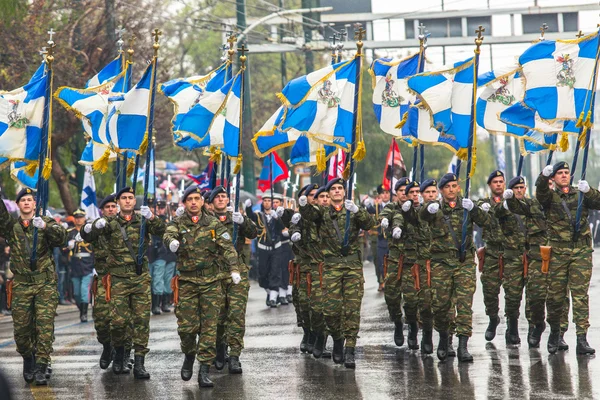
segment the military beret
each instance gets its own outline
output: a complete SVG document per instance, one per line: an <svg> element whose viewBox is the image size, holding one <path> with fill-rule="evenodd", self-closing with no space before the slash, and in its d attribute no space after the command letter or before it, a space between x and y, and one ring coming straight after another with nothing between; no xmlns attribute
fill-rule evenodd
<svg viewBox="0 0 600 400"><path fill-rule="evenodd" d="M419 182L415 181L412 181L414 182L410 182L407 186L406 184L405 191L405 195L408 195L410 190L416 187L419 188L420 186Z"/></svg>
<svg viewBox="0 0 600 400"><path fill-rule="evenodd" d="M116 194L114 193L105 197L100 204L100 208L104 208L108 203L116 203Z"/></svg>
<svg viewBox="0 0 600 400"><path fill-rule="evenodd" d="M570 168L568 163L564 161L562 161L557 163L553 166L553 170L551 175L550 176L550 177L554 177L556 173L560 170L566 169L569 170Z"/></svg>
<svg viewBox="0 0 600 400"><path fill-rule="evenodd" d="M178 202L171 202L170 205L170 207L174 210L178 208L179 204Z"/></svg>
<svg viewBox="0 0 600 400"><path fill-rule="evenodd" d="M297 196L300 197L303 195L307 195L308 196L313 189L318 189L319 187L319 185L315 183L311 183L311 184L306 185L300 189Z"/></svg>
<svg viewBox="0 0 600 400"><path fill-rule="evenodd" d="M313 198L316 199L318 198L321 193L327 192L327 187L325 186L321 186L316 192Z"/></svg>
<svg viewBox="0 0 600 400"><path fill-rule="evenodd" d="M508 185L508 189L513 189L513 187L519 184L525 184L525 181L523 177L521 176L516 176L509 181Z"/></svg>
<svg viewBox="0 0 600 400"><path fill-rule="evenodd" d="M227 191L223 186L219 185L220 186L216 186L210 193L208 201L211 203L213 202L217 195L223 193L227 194Z"/></svg>
<svg viewBox="0 0 600 400"><path fill-rule="evenodd" d="M72 215L75 217L85 217L86 215L85 211L81 209L77 209Z"/></svg>
<svg viewBox="0 0 600 400"><path fill-rule="evenodd" d="M503 177L504 179L504 174L503 172L499 170L494 170L489 176L487 180L487 184L489 185L495 177Z"/></svg>
<svg viewBox="0 0 600 400"><path fill-rule="evenodd" d="M147 200L147 205L149 206L153 206L154 204L154 200L156 200L152 197L149 197Z"/></svg>
<svg viewBox="0 0 600 400"><path fill-rule="evenodd" d="M381 184L377 186L377 194L381 194L385 191L389 191L389 189L388 188L383 186L383 184Z"/></svg>
<svg viewBox="0 0 600 400"><path fill-rule="evenodd" d="M123 194L128 193L135 194L135 192L133 188L129 186L127 186L123 188L116 193L116 198L119 199Z"/></svg>
<svg viewBox="0 0 600 400"><path fill-rule="evenodd" d="M157 206L162 207L166 207L166 201L161 199L156 202Z"/></svg>
<svg viewBox="0 0 600 400"><path fill-rule="evenodd" d="M35 199L34 191L32 189L28 188L24 188L17 194L16 199L17 204L23 196L31 195Z"/></svg>
<svg viewBox="0 0 600 400"><path fill-rule="evenodd" d="M401 177L396 183L394 187L394 191L397 193L400 187L408 185L410 183L410 179L407 177Z"/></svg>
<svg viewBox="0 0 600 400"><path fill-rule="evenodd" d="M346 183L344 179L337 177L339 178L335 178L329 181L326 186L326 191L328 191L329 192L333 186L333 185L338 184L339 184L345 187Z"/></svg>
<svg viewBox="0 0 600 400"><path fill-rule="evenodd" d="M457 182L458 180L458 178L456 174L452 173L448 173L444 175L439 182L439 186L437 186L441 189L446 185L451 182Z"/></svg>
<svg viewBox="0 0 600 400"><path fill-rule="evenodd" d="M196 185L191 185L185 190L181 200L183 202L185 202L188 196L193 193L197 193L201 194L202 193L200 188Z"/></svg>
<svg viewBox="0 0 600 400"><path fill-rule="evenodd" d="M201 194L205 202L208 202L210 198L211 192L210 190L208 191L201 192Z"/></svg>
<svg viewBox="0 0 600 400"><path fill-rule="evenodd" d="M434 187L437 186L437 182L435 179L431 178L426 180L420 185L420 191L422 192L429 187L434 186Z"/></svg>

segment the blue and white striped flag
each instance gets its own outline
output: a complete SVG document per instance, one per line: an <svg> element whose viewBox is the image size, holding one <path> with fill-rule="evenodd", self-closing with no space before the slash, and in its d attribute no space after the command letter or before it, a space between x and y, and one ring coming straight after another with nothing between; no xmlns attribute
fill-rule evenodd
<svg viewBox="0 0 600 400"><path fill-rule="evenodd" d="M116 77L121 74L124 69L123 60L121 55L113 60L108 64L100 71L86 82L86 88L99 86L111 81ZM121 80L115 91L118 92L126 92L126 86L124 86L124 80Z"/></svg>
<svg viewBox="0 0 600 400"><path fill-rule="evenodd" d="M152 147L150 151L150 161L149 172L148 193L154 196L155 192L156 180L155 170L154 168L155 164L154 160L155 154L154 147ZM138 169L137 182L144 182L146 168L145 164L142 168L141 165ZM133 175L131 178L133 182ZM136 183L132 182L134 185Z"/></svg>
<svg viewBox="0 0 600 400"><path fill-rule="evenodd" d="M556 133L548 135L535 131L531 130L526 135L523 139L519 141L520 150L523 155L546 152L552 150L556 150L557 138L558 135Z"/></svg>
<svg viewBox="0 0 600 400"><path fill-rule="evenodd" d="M409 144L415 140L421 144L441 145L455 153L460 150L460 145L454 136L443 134L431 126L431 118L429 112L419 105L411 106L406 117L406 124L403 125L401 130L403 140Z"/></svg>
<svg viewBox="0 0 600 400"><path fill-rule="evenodd" d="M12 179L17 182L21 186L29 188L33 190L37 190L38 177L39 172L37 168L33 176L31 176L24 170L28 166L28 162L19 161L11 163L11 171L10 171ZM1 165L1 159L0 162Z"/></svg>
<svg viewBox="0 0 600 400"><path fill-rule="evenodd" d="M97 206L96 187L94 177L92 171L90 167L86 167L81 196L80 208L86 212L86 216L87 220L94 220L100 217L99 210Z"/></svg>

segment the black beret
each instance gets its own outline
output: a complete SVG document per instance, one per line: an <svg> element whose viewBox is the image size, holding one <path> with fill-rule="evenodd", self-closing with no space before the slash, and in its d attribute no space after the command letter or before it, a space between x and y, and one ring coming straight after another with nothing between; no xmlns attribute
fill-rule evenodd
<svg viewBox="0 0 600 400"><path fill-rule="evenodd" d="M104 208L108 203L116 203L117 198L115 193L114 193L105 197L100 204L100 208Z"/></svg>
<svg viewBox="0 0 600 400"><path fill-rule="evenodd" d="M204 198L205 202L208 202L210 198L211 192L212 191L204 191L206 192L201 192L202 197Z"/></svg>
<svg viewBox="0 0 600 400"><path fill-rule="evenodd" d="M339 178L335 178L329 181L326 186L326 190L329 192L334 184L339 184L345 187L346 183L344 179L337 177Z"/></svg>
<svg viewBox="0 0 600 400"><path fill-rule="evenodd" d="M130 193L135 194L135 192L133 188L129 186L127 186L123 188L116 193L116 199L119 199L122 194L126 193Z"/></svg>
<svg viewBox="0 0 600 400"><path fill-rule="evenodd" d="M321 193L326 192L327 192L327 187L325 186L321 186L316 192L313 198L316 199L318 198Z"/></svg>
<svg viewBox="0 0 600 400"><path fill-rule="evenodd" d="M487 184L489 185L493 179L500 176L504 178L504 174L503 172L499 170L494 170L489 176L487 180Z"/></svg>
<svg viewBox="0 0 600 400"><path fill-rule="evenodd" d="M377 192L378 194L382 194L385 191L389 191L389 189L387 189L387 188L382 185L384 184L381 184L377 186Z"/></svg>
<svg viewBox="0 0 600 400"><path fill-rule="evenodd" d="M161 207L165 207L166 205L166 201L162 199L161 199L156 202L157 206Z"/></svg>
<svg viewBox="0 0 600 400"><path fill-rule="evenodd" d="M86 215L85 211L81 209L77 209L73 214L74 217L85 217Z"/></svg>
<svg viewBox="0 0 600 400"><path fill-rule="evenodd" d="M419 182L415 181L411 182L405 187L405 195L408 195L410 190L416 187L419 188L420 186Z"/></svg>
<svg viewBox="0 0 600 400"><path fill-rule="evenodd" d="M172 210L176 210L178 208L179 204L178 202L172 202L171 201L170 206L172 209Z"/></svg>
<svg viewBox="0 0 600 400"><path fill-rule="evenodd" d="M223 186L219 185L220 186L216 186L210 193L208 200L211 204L213 202L217 195L223 193L227 194L227 191Z"/></svg>
<svg viewBox="0 0 600 400"><path fill-rule="evenodd" d="M521 176L516 176L509 181L508 185L508 189L511 189L518 184L525 184L525 181L523 177Z"/></svg>
<svg viewBox="0 0 600 400"><path fill-rule="evenodd" d="M193 193L197 193L201 194L201 192L200 187L199 189L197 185L191 185L185 190L181 200L183 202L185 202L187 197L191 194Z"/></svg>
<svg viewBox="0 0 600 400"><path fill-rule="evenodd" d="M17 194L16 198L16 202L18 203L22 197L27 196L25 195L30 195L35 199L34 191L32 189L28 188L24 188Z"/></svg>
<svg viewBox="0 0 600 400"><path fill-rule="evenodd" d="M410 179L407 177L401 177L396 183L394 187L394 191L397 192L401 186L405 186L409 184L410 183Z"/></svg>
<svg viewBox="0 0 600 400"><path fill-rule="evenodd" d="M319 185L315 183L311 183L302 187L298 193L298 198L304 195L308 196L313 189L318 189L319 187Z"/></svg>
<svg viewBox="0 0 600 400"><path fill-rule="evenodd" d="M420 185L420 191L423 192L429 187L433 186L435 187L437 186L437 182L435 179L431 178L426 180Z"/></svg>
<svg viewBox="0 0 600 400"><path fill-rule="evenodd" d="M568 163L564 161L562 161L557 163L553 166L553 170L552 173L550 177L554 177L556 173L560 170L565 169L569 170L570 168Z"/></svg>
<svg viewBox="0 0 600 400"><path fill-rule="evenodd" d="M458 180L458 178L456 174L452 173L448 173L444 175L439 182L439 186L437 186L441 189L447 184L451 182L457 182Z"/></svg>

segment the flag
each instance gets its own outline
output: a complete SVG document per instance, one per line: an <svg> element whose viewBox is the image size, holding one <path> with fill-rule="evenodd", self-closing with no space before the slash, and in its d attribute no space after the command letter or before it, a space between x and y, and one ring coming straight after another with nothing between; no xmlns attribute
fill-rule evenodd
<svg viewBox="0 0 600 400"><path fill-rule="evenodd" d="M273 152L269 157L265 157L263 162L263 166L258 181L258 189L263 192L271 188L271 177L270 173L271 165L272 163L272 169L273 175L272 182L275 183L287 179L289 175L289 171L283 160L278 156L276 152Z"/></svg>
<svg viewBox="0 0 600 400"><path fill-rule="evenodd" d="M343 173L345 168L346 154L342 149L337 149L332 158L330 158L328 173L328 181L339 177L343 177Z"/></svg>
<svg viewBox="0 0 600 400"><path fill-rule="evenodd" d="M454 136L443 134L431 126L431 120L429 112L425 109L417 101L417 105L411 106L406 115L406 122L402 127L402 137L405 142L413 146L418 143L432 145L441 145L456 153L460 150L460 145Z"/></svg>
<svg viewBox="0 0 600 400"><path fill-rule="evenodd" d="M452 158L447 170L447 173L452 173L456 174L457 172L458 158L455 154Z"/></svg>
<svg viewBox="0 0 600 400"><path fill-rule="evenodd" d="M390 145L386 159L386 164L384 170L382 182L383 187L388 190L392 190L396 180L401 177L406 176L406 167L398 145L395 139L393 139Z"/></svg>
<svg viewBox="0 0 600 400"><path fill-rule="evenodd" d="M277 110L265 123L261 129L256 133L252 139L252 141L256 154L260 157L264 157L276 150L286 147L293 146L296 141L301 137L306 136L295 130L283 132L278 127L282 122L286 114L286 110L284 106L280 106Z"/></svg>
<svg viewBox="0 0 600 400"><path fill-rule="evenodd" d="M542 133L532 130L526 133L527 137L519 140L519 146L521 154L525 156L529 154L541 153L556 149L557 139L557 134L546 135Z"/></svg>
<svg viewBox="0 0 600 400"><path fill-rule="evenodd" d="M92 171L90 167L86 167L83 183L81 198L80 208L86 212L86 216L88 220L95 220L100 217L99 210L97 206L96 187L94 177Z"/></svg>
<svg viewBox="0 0 600 400"><path fill-rule="evenodd" d="M16 161L11 164L11 171L10 171L12 179L16 181L20 185L31 189L36 191L38 180L39 172L40 171L36 170L32 177L25 170L29 163L22 161ZM0 159L0 164L2 163Z"/></svg>
<svg viewBox="0 0 600 400"><path fill-rule="evenodd" d="M150 162L149 171L148 194L155 195L156 177L154 165L154 160L155 152L153 146L150 150ZM137 182L144 182L146 167L144 164L144 167L138 168ZM133 175L132 178L133 181Z"/></svg>
<svg viewBox="0 0 600 400"><path fill-rule="evenodd" d="M215 166L214 162L210 161L204 170L201 174L197 175L188 174L187 176L193 181L197 184L200 189L210 188L210 177Z"/></svg>
<svg viewBox="0 0 600 400"><path fill-rule="evenodd" d="M290 152L290 159L288 164L292 166L303 164L305 166L316 166L321 170L325 170L327 160L337 151L337 147L325 145L314 141L309 140L306 136L300 136L293 145ZM324 153L325 157L321 158ZM321 165L318 163L326 163Z"/></svg>
<svg viewBox="0 0 600 400"><path fill-rule="evenodd" d="M124 69L123 66L123 58L120 54L118 57L114 59L95 75L87 81L85 86L86 88L93 87L101 86L110 81L113 81L114 78L120 75ZM123 85L124 81L123 79L118 86L116 90L120 92L124 92L128 89Z"/></svg>

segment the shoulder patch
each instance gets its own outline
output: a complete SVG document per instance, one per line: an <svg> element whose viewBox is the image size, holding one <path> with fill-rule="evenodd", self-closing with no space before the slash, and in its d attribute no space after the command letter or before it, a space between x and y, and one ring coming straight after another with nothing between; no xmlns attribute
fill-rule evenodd
<svg viewBox="0 0 600 400"><path fill-rule="evenodd" d="M225 240L231 240L231 237L228 232L226 232L221 235Z"/></svg>

